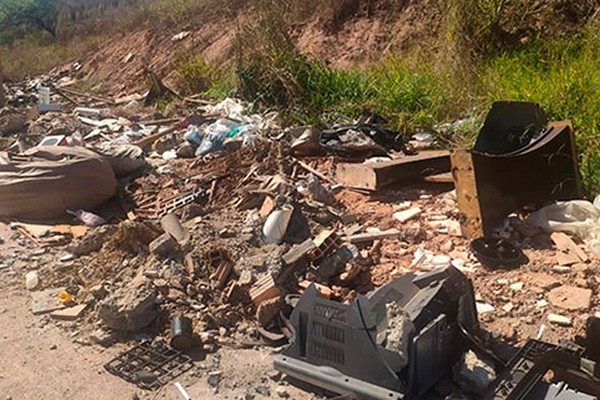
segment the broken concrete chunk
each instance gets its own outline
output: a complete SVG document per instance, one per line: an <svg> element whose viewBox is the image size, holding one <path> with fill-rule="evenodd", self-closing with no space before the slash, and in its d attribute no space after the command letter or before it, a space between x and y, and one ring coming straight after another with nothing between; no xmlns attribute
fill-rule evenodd
<svg viewBox="0 0 600 400"><path fill-rule="evenodd" d="M162 227L164 231L172 236L180 245L184 246L189 240L190 236L187 230L183 226L177 216L171 213L163 217L160 222Z"/></svg>
<svg viewBox="0 0 600 400"><path fill-rule="evenodd" d="M526 280L530 282L534 285L545 290L549 290L555 287L560 286L560 281L552 276L544 273L530 273L526 275Z"/></svg>
<svg viewBox="0 0 600 400"><path fill-rule="evenodd" d="M62 288L51 288L46 290L34 292L31 293L32 301L32 314L37 315L46 314L56 310L60 310L66 307L58 302L58 294L66 289Z"/></svg>
<svg viewBox="0 0 600 400"><path fill-rule="evenodd" d="M410 209L406 210L397 212L393 214L393 218L397 220L402 223L405 223L418 216L422 213L422 209L417 207Z"/></svg>
<svg viewBox="0 0 600 400"><path fill-rule="evenodd" d="M492 362L478 357L473 351L470 350L464 354L462 360L455 365L453 369L453 374L454 380L465 392L482 394L496 378L496 374Z"/></svg>
<svg viewBox="0 0 600 400"><path fill-rule="evenodd" d="M110 347L113 343L114 341L112 336L108 331L101 329L99 329L95 331L90 335L90 339L94 342L104 347Z"/></svg>
<svg viewBox="0 0 600 400"><path fill-rule="evenodd" d="M87 306L87 304L81 304L76 306L68 308L62 310L58 310L50 313L50 317L60 320L71 321L77 320L83 313Z"/></svg>
<svg viewBox="0 0 600 400"><path fill-rule="evenodd" d="M387 326L386 330L382 332L385 336L385 348L399 354L402 368L407 367L409 360L409 348L411 343L411 339L414 335L415 331L415 327L410 317L406 311L401 309L396 302L391 302L386 304L386 308Z"/></svg>
<svg viewBox="0 0 600 400"><path fill-rule="evenodd" d="M549 314L547 318L549 322L557 325L562 326L568 327L572 325L572 320L568 317L562 315L554 314Z"/></svg>
<svg viewBox="0 0 600 400"><path fill-rule="evenodd" d="M269 274L264 277L258 280L255 285L251 288L249 293L250 297L254 304L258 306L263 302L270 299L280 296L281 292L279 288L276 285L272 275Z"/></svg>
<svg viewBox="0 0 600 400"><path fill-rule="evenodd" d="M149 244L149 248L152 254L158 257L167 257L176 252L177 248L177 243L175 239L168 233L164 233Z"/></svg>
<svg viewBox="0 0 600 400"><path fill-rule="evenodd" d="M155 319L158 314L158 308L156 303L157 297L155 289L142 286L134 287L126 286L114 292L99 304L98 315L105 325L113 330L135 332L147 326Z"/></svg>
<svg viewBox="0 0 600 400"><path fill-rule="evenodd" d="M581 262L585 262L589 259L586 253L568 236L562 232L553 232L551 237L557 248L557 261L559 265L566 266Z"/></svg>
<svg viewBox="0 0 600 400"><path fill-rule="evenodd" d="M483 314L495 311L495 307L487 303L476 302L476 307L478 314Z"/></svg>
<svg viewBox="0 0 600 400"><path fill-rule="evenodd" d="M590 289L586 289L570 286L562 286L551 290L548 294L548 300L553 306L572 311L581 311L589 309L591 302L592 291Z"/></svg>
<svg viewBox="0 0 600 400"><path fill-rule="evenodd" d="M308 239L302 243L298 245L293 246L289 251L282 256L282 261L288 266L294 266L298 263L302 262L302 260L306 261L306 259L310 253L316 249L316 245L312 239Z"/></svg>
<svg viewBox="0 0 600 400"><path fill-rule="evenodd" d="M26 288L31 291L32 291L38 288L39 284L39 279L37 271L31 271L27 273L25 278L26 282Z"/></svg>

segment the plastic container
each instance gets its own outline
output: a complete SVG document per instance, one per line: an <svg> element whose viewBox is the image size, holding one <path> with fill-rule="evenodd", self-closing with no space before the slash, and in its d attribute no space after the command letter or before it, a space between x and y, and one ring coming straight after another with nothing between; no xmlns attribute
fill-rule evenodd
<svg viewBox="0 0 600 400"><path fill-rule="evenodd" d="M267 219L263 227L263 241L267 244L272 244L274 243L279 244L282 242L285 235L294 210L292 206L286 205L281 210L277 210L271 213Z"/></svg>
<svg viewBox="0 0 600 400"><path fill-rule="evenodd" d="M50 88L48 87L39 87L38 91L38 95L39 103L42 105L49 105L50 103Z"/></svg>
<svg viewBox="0 0 600 400"><path fill-rule="evenodd" d="M239 127L239 123L234 122L226 119L220 119L206 128L204 137L196 152L196 156L202 156L222 149L224 141L233 130Z"/></svg>

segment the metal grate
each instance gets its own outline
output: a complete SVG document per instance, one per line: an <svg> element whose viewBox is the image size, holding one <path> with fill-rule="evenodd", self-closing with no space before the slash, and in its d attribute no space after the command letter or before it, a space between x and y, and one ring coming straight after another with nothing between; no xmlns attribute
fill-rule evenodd
<svg viewBox="0 0 600 400"><path fill-rule="evenodd" d="M128 381L135 384L143 389L150 390L155 390L167 383L172 379L189 370L194 366L191 358L183 353L168 346L163 342L158 342L154 344L148 341L146 341L121 354L109 362L104 366L107 371Z"/></svg>

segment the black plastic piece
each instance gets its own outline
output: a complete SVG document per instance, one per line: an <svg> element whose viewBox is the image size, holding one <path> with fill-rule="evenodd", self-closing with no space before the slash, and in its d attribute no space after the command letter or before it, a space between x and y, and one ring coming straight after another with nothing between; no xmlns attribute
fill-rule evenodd
<svg viewBox="0 0 600 400"><path fill-rule="evenodd" d="M539 104L526 102L504 101L493 103L491 109L488 114L473 149L477 152L496 155L506 155L518 151L522 151L542 136L546 132L547 118Z"/></svg>
<svg viewBox="0 0 600 400"><path fill-rule="evenodd" d="M105 369L111 373L139 386L140 388L148 390L156 390L176 377L192 368L193 364L192 359L188 356L168 346L163 342L152 343L148 341L145 341L118 356L104 365Z"/></svg>
<svg viewBox="0 0 600 400"><path fill-rule="evenodd" d="M483 264L492 268L514 268L526 262L526 258L523 252L518 248L505 239L498 238L482 237L472 241L470 246L473 253L478 260Z"/></svg>

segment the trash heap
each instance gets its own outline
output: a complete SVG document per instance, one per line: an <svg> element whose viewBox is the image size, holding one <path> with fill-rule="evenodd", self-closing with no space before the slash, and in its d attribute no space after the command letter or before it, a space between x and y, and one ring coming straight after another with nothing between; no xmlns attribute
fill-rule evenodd
<svg viewBox="0 0 600 400"><path fill-rule="evenodd" d="M148 96L132 94L111 99L71 89L76 66L27 83L7 87L8 106L0 114L0 128L4 153L0 153L0 214L11 222L17 240L32 254L33 266L26 276L26 286L32 292L34 313L75 322L88 341L108 346L116 341L127 342L142 336L161 338L183 352L195 346L214 353L222 346L247 347L284 344L296 334L288 318L304 292L346 305L406 274L428 273L450 267L467 275L474 282L477 316L489 332L488 339L521 346L530 337L552 341L585 333L587 317L597 309L597 241L598 205L574 199L569 187L557 198L547 195L544 202L561 201L546 208L527 193L514 193L515 204L496 206L490 193L505 194L507 186L501 179L482 182L481 175L510 171L502 164L511 162L521 169L555 143L570 140L567 126L547 128L545 118L534 121L541 128L525 142L495 155L476 149L450 152L438 149L427 134L409 138L383 128L373 115L323 131L310 127L281 129L276 114L254 114L251 105L231 99L215 104L179 96L168 115L157 115L142 105ZM537 213L520 209L532 199ZM389 319L402 311L388 308ZM401 342L400 332L391 332Z"/></svg>

